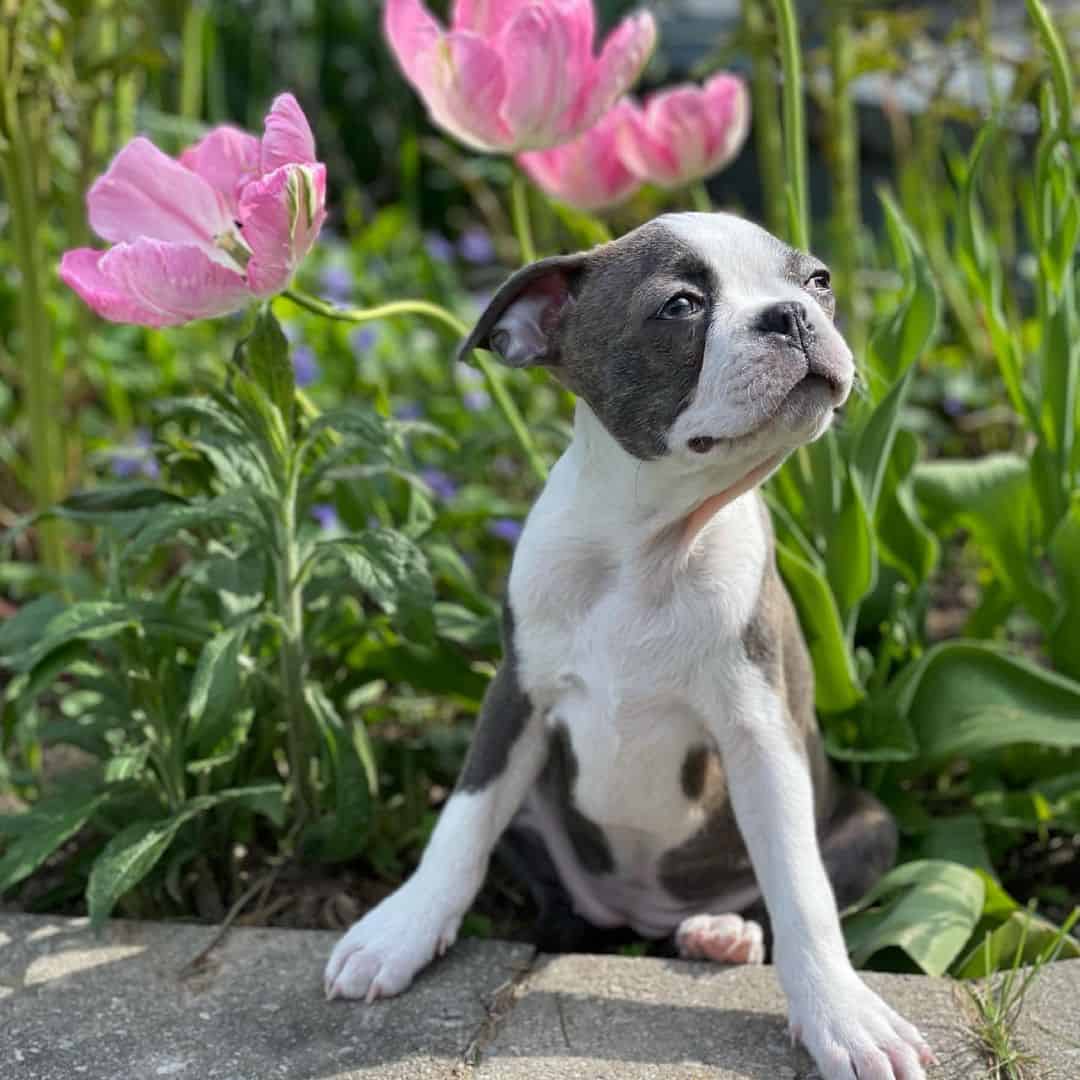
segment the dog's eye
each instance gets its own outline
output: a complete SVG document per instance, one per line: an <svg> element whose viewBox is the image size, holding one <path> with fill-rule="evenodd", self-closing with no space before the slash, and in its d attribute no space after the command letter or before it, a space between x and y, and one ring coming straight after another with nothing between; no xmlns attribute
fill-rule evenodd
<svg viewBox="0 0 1080 1080"><path fill-rule="evenodd" d="M809 277L804 284L804 287L821 291L826 292L831 289L831 276L827 269L822 268L815 271Z"/></svg>
<svg viewBox="0 0 1080 1080"><path fill-rule="evenodd" d="M656 314L656 319L673 320L689 318L699 312L702 307L700 300L696 297L687 293L680 293L668 299Z"/></svg>

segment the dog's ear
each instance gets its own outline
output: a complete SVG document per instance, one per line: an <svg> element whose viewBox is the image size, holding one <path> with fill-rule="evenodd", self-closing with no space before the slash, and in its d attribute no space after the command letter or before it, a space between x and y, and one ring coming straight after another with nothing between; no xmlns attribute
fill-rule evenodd
<svg viewBox="0 0 1080 1080"><path fill-rule="evenodd" d="M586 256L582 253L544 259L523 268L510 277L498 290L458 352L458 359L465 360L474 348L489 350L510 367L559 364L559 330L564 315L573 298Z"/></svg>

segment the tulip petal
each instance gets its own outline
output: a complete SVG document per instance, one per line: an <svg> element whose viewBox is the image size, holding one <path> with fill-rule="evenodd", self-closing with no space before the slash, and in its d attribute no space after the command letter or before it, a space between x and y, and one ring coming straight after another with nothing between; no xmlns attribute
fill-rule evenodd
<svg viewBox="0 0 1080 1080"><path fill-rule="evenodd" d="M417 85L435 122L466 144L479 150L500 151L512 147L512 138L499 113L506 94L506 79L503 62L495 49L471 33L449 33L417 62L421 65L421 79Z"/></svg>
<svg viewBox="0 0 1080 1080"><path fill-rule="evenodd" d="M656 25L650 13L642 12L624 19L608 37L593 70L592 76L581 90L576 108L562 128L572 135L590 126L622 96L626 93L640 75L651 55L656 43Z"/></svg>
<svg viewBox="0 0 1080 1080"><path fill-rule="evenodd" d="M217 316L243 307L251 297L241 274L212 261L197 245L173 244L142 237L133 243L118 244L103 253L82 249L66 253L61 265L61 277L99 314L108 320L157 327L177 325L198 319Z"/></svg>
<svg viewBox="0 0 1080 1080"><path fill-rule="evenodd" d="M575 140L552 149L522 154L516 158L524 170L546 193L572 206L589 211L611 206L625 200L640 187L641 181L625 167L617 151L617 141L620 129L631 106L624 100L615 105L597 124Z"/></svg>
<svg viewBox="0 0 1080 1080"><path fill-rule="evenodd" d="M720 73L708 81L703 88L711 123L709 154L711 164L710 171L715 171L731 161L741 148L748 134L750 122L750 110L749 95L742 80L726 73Z"/></svg>
<svg viewBox="0 0 1080 1080"><path fill-rule="evenodd" d="M451 23L452 30L468 30L487 38L494 38L502 29L522 8L521 0L455 0Z"/></svg>
<svg viewBox="0 0 1080 1080"><path fill-rule="evenodd" d="M325 218L326 171L322 164L284 166L245 187L241 197L239 216L242 235L252 254L246 269L248 284L257 297L273 295L286 287L297 266L313 245Z"/></svg>
<svg viewBox="0 0 1080 1080"><path fill-rule="evenodd" d="M283 93L276 97L264 122L264 133L261 144L261 170L264 175L282 166L292 164L312 164L316 162L314 137L306 117L295 97L289 93Z"/></svg>
<svg viewBox="0 0 1080 1080"><path fill-rule="evenodd" d="M260 173L260 142L255 136L227 124L215 128L195 145L185 150L180 156L180 163L201 177L223 196L231 214L236 212L239 188Z"/></svg>
<svg viewBox="0 0 1080 1080"><path fill-rule="evenodd" d="M199 175L162 152L144 137L136 137L117 154L106 173L95 182L87 196L90 225L98 235L111 242L128 242L144 236L167 242L197 245L213 258L224 259L214 246L214 237L232 230L232 218L224 199L214 187Z"/></svg>
<svg viewBox="0 0 1080 1080"><path fill-rule="evenodd" d="M422 67L427 62L422 60L438 43L443 35L442 28L430 15L419 0L387 0L384 15L384 27L386 35L400 66L408 79L419 88L423 75Z"/></svg>
<svg viewBox="0 0 1080 1080"><path fill-rule="evenodd" d="M502 119L511 134L515 147L546 147L559 140L558 123L571 105L588 70L583 64L575 69L570 25L554 11L534 4L523 8L504 28L498 39L497 48L503 62L508 84L501 110Z"/></svg>

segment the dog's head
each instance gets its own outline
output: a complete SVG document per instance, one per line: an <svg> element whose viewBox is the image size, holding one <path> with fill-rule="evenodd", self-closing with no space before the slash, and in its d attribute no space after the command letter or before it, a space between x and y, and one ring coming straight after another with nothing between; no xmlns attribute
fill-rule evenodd
<svg viewBox="0 0 1080 1080"><path fill-rule="evenodd" d="M662 216L613 242L583 253L544 259L516 272L497 292L462 348L463 357L474 347L488 349L512 367L543 365L586 403L615 440L630 454L641 460L665 459L695 469L713 464L747 469L821 435L850 392L854 371L851 353L833 324L834 302L827 269L817 258L792 249L756 225L730 215L689 213Z"/></svg>

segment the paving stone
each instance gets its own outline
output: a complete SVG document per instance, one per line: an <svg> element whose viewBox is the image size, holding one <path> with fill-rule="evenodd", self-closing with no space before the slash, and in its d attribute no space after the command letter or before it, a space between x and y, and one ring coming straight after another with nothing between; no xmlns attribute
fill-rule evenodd
<svg viewBox="0 0 1080 1080"><path fill-rule="evenodd" d="M498 989L530 962L530 946L465 940L421 978L407 995L370 1006L323 999L321 969L337 936L330 932L235 928L196 974L177 975L213 937L213 926L112 921L99 939L83 921L0 914L0 1077L4 1080L252 1080L352 1080L358 1078L437 1080L469 1074L462 1056L488 1020L488 1005Z"/></svg>

